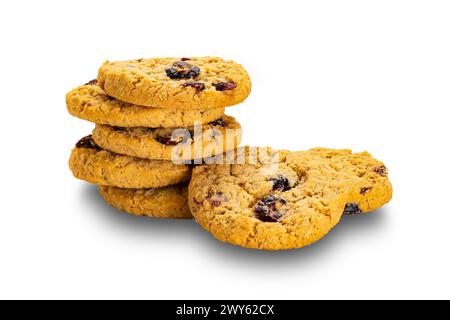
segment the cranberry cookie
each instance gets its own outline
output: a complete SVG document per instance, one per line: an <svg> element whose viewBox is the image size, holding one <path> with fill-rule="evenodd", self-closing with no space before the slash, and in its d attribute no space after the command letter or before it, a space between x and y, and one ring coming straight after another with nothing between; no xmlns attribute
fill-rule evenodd
<svg viewBox="0 0 450 320"><path fill-rule="evenodd" d="M373 158L367 153L353 154L348 150L313 149L305 152L294 152L257 149L257 153L252 153L249 148L240 148L240 153L245 155L238 164L210 165L199 166L194 169L189 189L189 207L196 221L219 240L248 248L271 250L280 250L304 247L324 237L339 221L343 214L356 214L370 211L380 207L391 199L392 189L387 176L387 170L383 163Z"/></svg>
<svg viewBox="0 0 450 320"><path fill-rule="evenodd" d="M242 135L240 124L232 117L224 116L219 119L202 126L185 128L165 128L157 129L138 127L140 128L131 128L115 127L97 124L93 132L93 137L96 143L104 149L118 153L136 157L149 159L168 160L178 162L209 157L237 148L241 141Z"/></svg>
<svg viewBox="0 0 450 320"><path fill-rule="evenodd" d="M169 161L164 161L141 159L113 153L102 149L93 140L91 134L81 139L72 151L69 162L69 166L75 177L86 181L93 184L101 185L114 186L124 188L148 188L161 187L178 183L188 181L190 177L191 171L189 167L185 165L177 165Z"/></svg>
<svg viewBox="0 0 450 320"><path fill-rule="evenodd" d="M203 110L182 110L163 108L154 108L135 105L118 100L107 95L103 89L96 85L96 81L92 81L69 92L66 96L67 109L71 115L95 123L124 127L143 127L158 128L185 127L194 125L196 122L207 123L220 118L224 112L224 108L219 108Z"/></svg>
<svg viewBox="0 0 450 320"><path fill-rule="evenodd" d="M115 62L105 62L100 69L97 78L99 86L103 88L107 94L117 99L138 105L162 108L191 109L215 109L235 105L246 99L251 90L251 81L246 71L241 65L234 62L214 57L194 57L190 58L157 58Z"/></svg>
<svg viewBox="0 0 450 320"><path fill-rule="evenodd" d="M187 199L188 192L186 184L180 184L161 188L141 189L126 189L107 186L100 186L99 189L101 194L107 203L118 209L133 215L157 218L192 219L191 213L190 215Z"/></svg>

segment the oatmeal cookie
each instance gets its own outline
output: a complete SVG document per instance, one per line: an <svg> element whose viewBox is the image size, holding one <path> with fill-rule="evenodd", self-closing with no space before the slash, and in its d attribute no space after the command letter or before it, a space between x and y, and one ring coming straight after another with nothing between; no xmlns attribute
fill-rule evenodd
<svg viewBox="0 0 450 320"><path fill-rule="evenodd" d="M105 90L107 94L117 99L138 105L162 108L191 109L215 109L235 105L246 99L251 90L251 81L246 71L241 65L234 62L215 57L192 57L190 58L156 58L104 63L99 70L97 81L99 85Z"/></svg>
<svg viewBox="0 0 450 320"><path fill-rule="evenodd" d="M187 181L190 179L191 171L188 165L177 165L169 161L150 160L137 158L118 154L104 150L95 143L91 135L81 139L72 151L69 162L69 166L73 174L76 178L81 179L93 184L101 185L114 186L124 188L148 188L161 187Z"/></svg>
<svg viewBox="0 0 450 320"><path fill-rule="evenodd" d="M154 108L136 105L121 101L109 96L93 81L89 84L83 85L69 92L66 96L66 102L67 108L70 114L81 119L100 124L124 127L142 127L159 128L186 127L194 125L196 122L207 123L219 119L224 113L224 108L207 109L205 110L192 109L181 110L170 108Z"/></svg>
<svg viewBox="0 0 450 320"><path fill-rule="evenodd" d="M387 170L383 163L373 158L367 153L352 154L350 150L335 150L319 148L303 152L280 151L257 149L257 153L251 153L249 148L240 148L240 154L246 155L237 164L207 165L198 166L194 169L189 189L189 206L196 221L219 240L248 248L272 250L280 250L304 247L322 238L337 224L343 214L356 214L376 209L389 201L392 195L392 189L387 176Z"/></svg>

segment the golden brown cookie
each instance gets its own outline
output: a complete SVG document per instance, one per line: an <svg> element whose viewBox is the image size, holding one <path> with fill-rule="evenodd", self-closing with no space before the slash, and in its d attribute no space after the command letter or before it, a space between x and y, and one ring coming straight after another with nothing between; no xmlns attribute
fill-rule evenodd
<svg viewBox="0 0 450 320"><path fill-rule="evenodd" d="M118 154L101 149L94 141L90 135L81 139L72 151L69 162L69 166L75 177L86 181L92 184L114 186L124 188L148 188L161 187L178 183L188 181L190 177L190 168L185 165L177 165L169 161L163 161L142 159Z"/></svg>
<svg viewBox="0 0 450 320"><path fill-rule="evenodd" d="M210 109L226 107L240 103L250 94L251 82L246 70L240 65L234 62L215 57L194 57L190 58L157 58L115 62L105 62L99 71L97 80L100 87L104 89L108 95L120 100L139 105L162 108L193 109Z"/></svg>
<svg viewBox="0 0 450 320"><path fill-rule="evenodd" d="M126 189L107 186L99 186L99 190L105 201L115 208L134 215L141 216L145 216L157 218L191 219L192 217L188 208L187 195L187 186L183 184L164 187L148 189Z"/></svg>
<svg viewBox="0 0 450 320"><path fill-rule="evenodd" d="M97 124L93 132L93 137L96 143L104 149L118 153L141 158L165 160L171 160L176 162L209 157L230 150L235 149L241 141L242 135L240 124L232 117L224 116L219 119L203 126L173 129L165 128L158 129L146 128L129 128L115 127Z"/></svg>
<svg viewBox="0 0 450 320"><path fill-rule="evenodd" d="M198 166L194 169L189 189L189 206L196 221L219 240L248 248L272 250L280 250L304 247L322 238L338 223L343 213L354 214L373 210L388 202L392 195L392 189L387 177L386 166L366 153L353 154L348 150L315 149L303 152L278 151L258 149L259 155L250 153L248 148L241 148L246 156L244 160L237 164L209 165Z"/></svg>
<svg viewBox="0 0 450 320"><path fill-rule="evenodd" d="M179 110L170 108L154 108L135 105L118 100L109 96L94 81L85 85L79 87L69 92L66 96L66 100L67 108L70 114L81 119L96 123L124 127L145 127L156 128L161 127L165 128L193 126L196 122L207 123L215 120L221 117L224 112L224 108L219 108L203 110Z"/></svg>
<svg viewBox="0 0 450 320"><path fill-rule="evenodd" d="M343 214L349 215L362 214L370 212L379 208L390 201L392 194L392 187L388 177L388 169L382 162L373 158L368 152L354 153L349 149L338 150L323 148L313 148L305 153L315 156L331 160L331 166L341 174L344 179L350 181L351 187L349 191L349 199ZM297 152L303 155L305 152Z"/></svg>

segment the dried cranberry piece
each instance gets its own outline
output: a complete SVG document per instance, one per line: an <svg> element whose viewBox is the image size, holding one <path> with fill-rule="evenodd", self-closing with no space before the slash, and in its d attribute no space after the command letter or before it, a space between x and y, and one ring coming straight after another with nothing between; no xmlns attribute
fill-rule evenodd
<svg viewBox="0 0 450 320"><path fill-rule="evenodd" d="M223 193L223 192L218 191L220 192L214 192L216 193L209 192L207 198L208 202L214 207L219 207L223 202L228 201Z"/></svg>
<svg viewBox="0 0 450 320"><path fill-rule="evenodd" d="M380 175L380 176L385 177L388 175L388 171L386 167L383 165L379 166L374 168L374 172L375 172Z"/></svg>
<svg viewBox="0 0 450 320"><path fill-rule="evenodd" d="M291 187L288 179L280 175L276 178L272 178L268 180L272 182L273 182L273 190L276 191L286 191L290 189L291 189Z"/></svg>
<svg viewBox="0 0 450 320"><path fill-rule="evenodd" d="M214 126L218 126L225 127L225 125L226 125L224 120L223 118L219 118L219 119L213 121L209 123L210 125Z"/></svg>
<svg viewBox="0 0 450 320"><path fill-rule="evenodd" d="M217 83L213 83L213 85L217 91L221 91L232 90L236 88L237 86L237 84L233 82L221 82Z"/></svg>
<svg viewBox="0 0 450 320"><path fill-rule="evenodd" d="M174 141L170 138L172 137L161 136L157 136L156 139L159 143L169 146L173 146L178 144L180 142Z"/></svg>
<svg viewBox="0 0 450 320"><path fill-rule="evenodd" d="M183 57L179 60L184 61L188 61L192 59L185 57Z"/></svg>
<svg viewBox="0 0 450 320"><path fill-rule="evenodd" d="M362 212L358 204L354 203L349 203L345 206L343 215L356 215L361 213Z"/></svg>
<svg viewBox="0 0 450 320"><path fill-rule="evenodd" d="M192 131L185 129L177 129L173 131L171 135L158 135L157 134L156 139L159 143L170 146L174 146L180 143L186 143L192 138L194 134Z"/></svg>
<svg viewBox="0 0 450 320"><path fill-rule="evenodd" d="M126 132L126 129L122 127L117 126L113 126L111 127L113 131L119 132L122 133Z"/></svg>
<svg viewBox="0 0 450 320"><path fill-rule="evenodd" d="M86 85L96 85L97 83L97 79L94 79L90 81L86 83L84 84Z"/></svg>
<svg viewBox="0 0 450 320"><path fill-rule="evenodd" d="M98 150L98 151L102 150L95 142L92 136L93 135L88 135L79 140L76 144L76 148L81 148Z"/></svg>
<svg viewBox="0 0 450 320"><path fill-rule="evenodd" d="M283 218L283 213L278 211L277 204L281 205L285 205L287 202L283 199L281 197L277 197L273 195L269 195L264 198L258 202L255 208L256 217L260 220L264 222L278 222Z"/></svg>
<svg viewBox="0 0 450 320"><path fill-rule="evenodd" d="M187 82L182 85L185 87L191 87L195 88L196 92L200 92L204 90L205 88L205 84L201 82Z"/></svg>
<svg viewBox="0 0 450 320"><path fill-rule="evenodd" d="M362 187L360 190L360 194L364 194L373 188L371 187Z"/></svg>
<svg viewBox="0 0 450 320"><path fill-rule="evenodd" d="M168 77L172 79L187 79L196 78L200 73L200 69L196 66L183 61L177 61L173 63L171 67L170 67L165 70Z"/></svg>

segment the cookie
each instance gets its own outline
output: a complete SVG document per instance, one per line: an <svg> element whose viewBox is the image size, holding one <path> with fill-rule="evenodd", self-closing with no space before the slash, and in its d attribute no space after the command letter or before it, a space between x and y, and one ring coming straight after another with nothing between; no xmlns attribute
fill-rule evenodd
<svg viewBox="0 0 450 320"><path fill-rule="evenodd" d="M375 210L381 207L388 202L389 202L392 196L392 187L388 178L388 169L383 163L373 158L368 152L354 153L349 149L339 150L320 148L315 148L306 152L314 157L315 156L330 159L331 165L335 170L339 171L343 179L349 180L352 187L349 191L348 199L344 212L347 215L364 214Z"/></svg>
<svg viewBox="0 0 450 320"><path fill-rule="evenodd" d="M148 188L161 187L187 181L189 180L191 172L189 167L185 165L177 165L169 161L163 161L142 159L118 154L101 149L94 141L90 135L81 139L72 151L69 162L69 166L75 177L93 184L101 185L114 186L124 188Z"/></svg>
<svg viewBox="0 0 450 320"><path fill-rule="evenodd" d="M186 184L180 184L161 188L141 189L127 189L108 186L99 186L100 193L108 204L127 213L139 216L145 216L157 218L164 218L187 219L192 218L189 210L187 197L188 191Z"/></svg>
<svg viewBox="0 0 450 320"><path fill-rule="evenodd" d="M176 129L162 128L157 129L138 127L140 128L131 128L115 127L97 124L93 132L93 137L96 143L104 149L118 153L141 158L165 160L171 160L175 162L209 157L236 148L241 141L242 135L240 124L233 117L223 116L222 118L202 126Z"/></svg>
<svg viewBox="0 0 450 320"><path fill-rule="evenodd" d="M131 103L144 106L163 108L190 109L210 109L226 107L241 103L251 92L251 81L245 69L240 65L234 62L214 57L193 57L191 58L157 58L115 62L105 62L101 67L98 74L98 84L105 90L107 94L117 99Z"/></svg>
<svg viewBox="0 0 450 320"><path fill-rule="evenodd" d="M215 120L221 117L224 112L224 108L219 108L203 110L182 110L163 108L154 108L135 105L118 100L109 96L94 82L81 86L69 92L66 96L67 109L70 114L81 119L96 123L124 127L148 127L153 128L164 127L164 128L193 126L196 122L207 123Z"/></svg>
<svg viewBox="0 0 450 320"><path fill-rule="evenodd" d="M280 250L304 247L317 241L327 234L339 221L343 214L356 214L373 210L388 202L392 195L392 189L388 180L386 166L366 153L353 154L348 150L315 149L303 152L294 152L257 149L259 155L251 153L249 148L239 148L246 154L243 160L236 164L212 165L204 165L194 168L189 190L189 207L197 222L219 240L248 248L271 250Z"/></svg>

